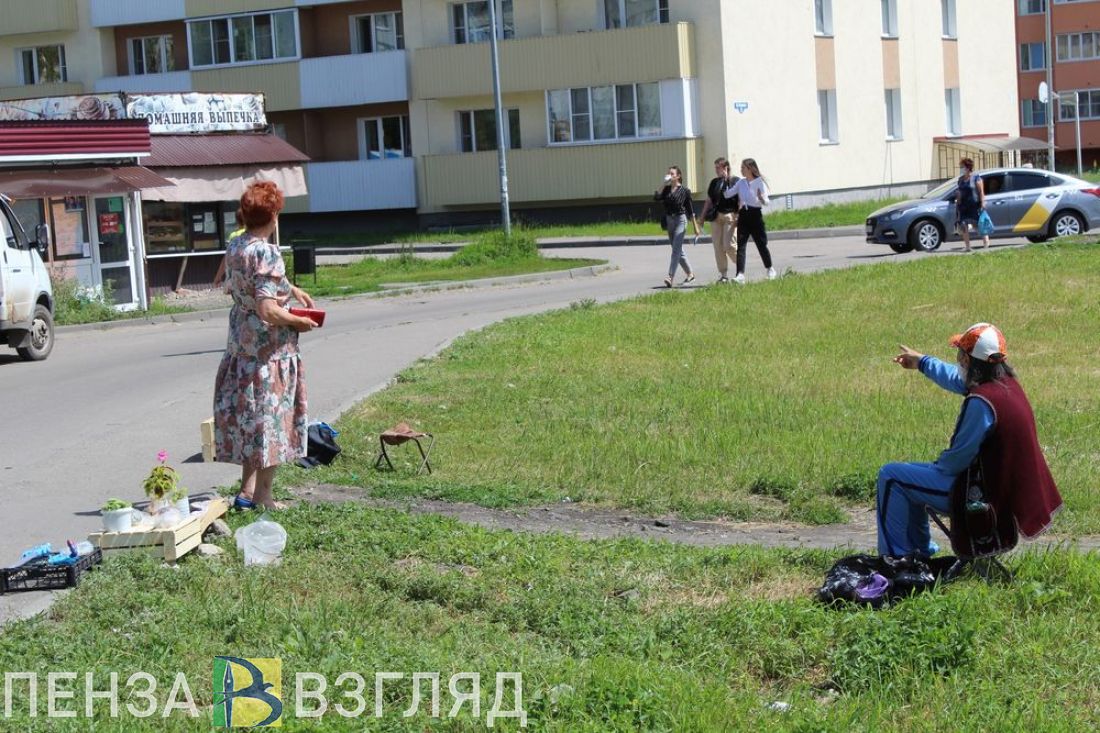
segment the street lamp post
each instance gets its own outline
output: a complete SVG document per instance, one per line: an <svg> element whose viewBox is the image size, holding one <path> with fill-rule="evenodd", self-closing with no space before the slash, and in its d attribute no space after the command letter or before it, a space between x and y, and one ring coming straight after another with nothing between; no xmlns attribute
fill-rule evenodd
<svg viewBox="0 0 1100 733"><path fill-rule="evenodd" d="M489 0L488 4L491 29L490 46L498 153L501 211L501 215L504 232L506 237L510 237L511 233L510 211L507 170L507 150L505 142L504 118L501 93L497 36L498 30L496 7L497 0Z"/></svg>
<svg viewBox="0 0 1100 733"><path fill-rule="evenodd" d="M1051 43L1052 11L1052 0L1046 0L1044 4L1045 26L1044 47L1045 51L1046 85L1049 90L1054 90L1053 73L1054 49ZM1052 172L1056 172L1055 157L1055 130L1054 123L1055 101L1052 97L1042 101L1047 105L1047 111L1048 167Z"/></svg>

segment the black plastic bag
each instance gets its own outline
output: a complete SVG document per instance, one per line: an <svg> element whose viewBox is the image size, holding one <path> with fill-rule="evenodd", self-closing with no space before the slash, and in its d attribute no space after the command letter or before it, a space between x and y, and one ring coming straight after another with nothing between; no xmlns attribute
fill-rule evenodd
<svg viewBox="0 0 1100 733"><path fill-rule="evenodd" d="M932 588L940 577L954 564L956 557L944 556L931 559L918 556L896 558L859 554L843 558L835 563L827 573L823 584L817 592L817 600L830 605L841 600L878 608L897 598Z"/></svg>
<svg viewBox="0 0 1100 733"><path fill-rule="evenodd" d="M306 455L296 461L297 465L303 468L312 468L322 464L327 465L331 464L341 450L335 439L338 434L331 426L323 422L316 422L308 424L307 433L308 439Z"/></svg>

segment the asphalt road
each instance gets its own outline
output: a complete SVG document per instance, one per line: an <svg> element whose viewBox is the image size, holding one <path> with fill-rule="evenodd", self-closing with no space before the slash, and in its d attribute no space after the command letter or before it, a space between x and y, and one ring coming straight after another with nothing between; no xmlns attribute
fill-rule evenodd
<svg viewBox="0 0 1100 733"><path fill-rule="evenodd" d="M163 448L192 492L229 484L240 476L236 465L201 463L199 423L211 414L213 380L226 340L226 311L208 320L150 325L134 324L101 330L60 331L51 358L41 363L20 362L13 351L0 353L0 403L6 426L0 448L0 565L16 561L22 549L39 543L81 539L100 526L98 508L106 498L141 499L141 483ZM620 269L601 276L383 298L359 298L325 302L328 313L325 327L301 338L309 396L310 418L332 422L346 409L388 382L397 372L461 334L505 318L560 308L587 297L604 302L658 290L670 251L664 246L561 250L550 255L608 259ZM777 270L809 271L879 262L899 262L951 253L958 247L948 244L946 253L894 255L887 247L867 245L860 237L776 241L771 246ZM49 599L44 593L0 597L0 621L37 610ZM699 277L691 287L703 287L717 277L709 243L686 249ZM764 277L759 258L750 244L749 281Z"/></svg>

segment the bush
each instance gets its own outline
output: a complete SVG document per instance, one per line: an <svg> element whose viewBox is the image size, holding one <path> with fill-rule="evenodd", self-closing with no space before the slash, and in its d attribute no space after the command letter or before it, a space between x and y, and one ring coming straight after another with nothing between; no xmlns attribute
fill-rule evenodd
<svg viewBox="0 0 1100 733"><path fill-rule="evenodd" d="M61 325L81 324L112 320L118 317L117 311L112 306L113 301L109 284L94 289L81 286L78 280L50 275L55 302L55 322Z"/></svg>
<svg viewBox="0 0 1100 733"><path fill-rule="evenodd" d="M533 234L526 230L518 228L512 230L511 236L506 236L503 231L494 231L483 234L473 243L461 249L451 257L451 261L458 266L477 266L493 262L525 260L538 257L537 243Z"/></svg>

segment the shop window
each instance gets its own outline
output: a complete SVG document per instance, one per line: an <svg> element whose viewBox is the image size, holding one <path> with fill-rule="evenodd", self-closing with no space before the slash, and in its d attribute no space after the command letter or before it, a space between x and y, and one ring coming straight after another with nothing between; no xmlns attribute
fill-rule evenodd
<svg viewBox="0 0 1100 733"><path fill-rule="evenodd" d="M188 22L188 28L191 68L207 66L258 62L298 58L298 26L296 9L276 12L236 15Z"/></svg>
<svg viewBox="0 0 1100 733"><path fill-rule="evenodd" d="M669 5L668 0L604 0L605 27L609 29L647 25L669 22Z"/></svg>
<svg viewBox="0 0 1100 733"><path fill-rule="evenodd" d="M148 254L162 254L188 251L188 244L184 224L184 204L180 203L147 201L143 203L143 213L145 232L146 250Z"/></svg>
<svg viewBox="0 0 1100 733"><path fill-rule="evenodd" d="M459 124L460 148L463 152L475 152L497 150L497 134L495 110L491 109L458 112ZM508 126L505 132L505 143L509 149L520 149L519 109L507 109Z"/></svg>
<svg viewBox="0 0 1100 733"><path fill-rule="evenodd" d="M369 53L405 49L403 22L403 14L399 12L352 16L353 48L356 53Z"/></svg>
<svg viewBox="0 0 1100 733"><path fill-rule="evenodd" d="M188 206L187 217L191 245L191 249L195 251L214 250L221 249L223 244L219 226L220 210L220 205L216 203L209 204L192 204Z"/></svg>
<svg viewBox="0 0 1100 733"><path fill-rule="evenodd" d="M24 85L41 84L67 81L67 72L65 56L65 49L63 45L51 45L39 47L19 49L17 55L20 79Z"/></svg>
<svg viewBox="0 0 1100 733"><path fill-rule="evenodd" d="M129 51L131 75L156 74L170 72L175 70L173 51L173 39L171 35L154 36L130 39Z"/></svg>
<svg viewBox="0 0 1100 733"><path fill-rule="evenodd" d="M489 8L487 0L455 3L451 5L452 36L455 44L477 43L490 40L490 23ZM514 37L513 0L495 0L497 20L502 31L498 36L506 39Z"/></svg>
<svg viewBox="0 0 1100 733"><path fill-rule="evenodd" d="M51 236L52 260L78 259L90 256L90 235L85 208L85 199L81 197L65 197L48 199L48 213Z"/></svg>
<svg viewBox="0 0 1100 733"><path fill-rule="evenodd" d="M360 119L360 159L370 160L393 159L411 156L411 150L409 126L409 119L407 115Z"/></svg>
<svg viewBox="0 0 1100 733"><path fill-rule="evenodd" d="M549 128L550 143L605 141L662 135L662 131L659 83L650 83L556 90L547 93Z"/></svg>

